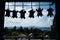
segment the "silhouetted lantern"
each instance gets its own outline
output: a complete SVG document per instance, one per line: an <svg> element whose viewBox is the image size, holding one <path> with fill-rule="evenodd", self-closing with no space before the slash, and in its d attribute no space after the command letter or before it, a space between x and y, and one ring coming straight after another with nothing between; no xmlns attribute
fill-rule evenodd
<svg viewBox="0 0 60 40"><path fill-rule="evenodd" d="M24 9L24 2L22 2L22 9L23 10L19 11L21 19L24 18L25 20L25 15L26 11Z"/></svg>
<svg viewBox="0 0 60 40"><path fill-rule="evenodd" d="M42 11L43 9L40 8L40 2L39 3L39 8L37 10L36 8L38 18L40 15L42 17L43 16Z"/></svg>
<svg viewBox="0 0 60 40"><path fill-rule="evenodd" d="M37 10L36 8L37 14L38 18L39 16L43 16L42 11L44 9L39 8Z"/></svg>
<svg viewBox="0 0 60 40"><path fill-rule="evenodd" d="M34 16L35 10L34 12L32 8L29 12L29 16L30 18L34 18Z"/></svg>
<svg viewBox="0 0 60 40"><path fill-rule="evenodd" d="M51 16L49 17L54 16L53 13L53 9L51 7L51 3L49 1L50 6L49 4L49 9L47 9L48 13L47 17L48 16Z"/></svg>
<svg viewBox="0 0 60 40"><path fill-rule="evenodd" d="M14 1L14 9L12 12L13 12L13 16L11 17L16 18L17 18L17 12L19 11L14 10L16 9L16 5Z"/></svg>
<svg viewBox="0 0 60 40"><path fill-rule="evenodd" d="M12 12L8 9L6 10L4 11L6 11L6 15L4 15L9 17L10 16L10 12Z"/></svg>
<svg viewBox="0 0 60 40"><path fill-rule="evenodd" d="M8 4L8 9L4 11L6 11L6 15L5 16L9 17L10 15L11 10L9 10L9 2Z"/></svg>
<svg viewBox="0 0 60 40"><path fill-rule="evenodd" d="M35 10L34 12L32 5L32 1L31 4L31 10L29 12L29 16L30 18L34 18L34 16Z"/></svg>
<svg viewBox="0 0 60 40"><path fill-rule="evenodd" d="M13 10L13 16L11 17L16 18L17 18L17 11Z"/></svg>
<svg viewBox="0 0 60 40"><path fill-rule="evenodd" d="M23 9L19 12L20 14L21 19L24 18L25 20L25 15L26 11Z"/></svg>
<svg viewBox="0 0 60 40"><path fill-rule="evenodd" d="M48 13L48 15L46 16L51 16L49 17L53 16L53 10L54 9L51 8L47 9Z"/></svg>

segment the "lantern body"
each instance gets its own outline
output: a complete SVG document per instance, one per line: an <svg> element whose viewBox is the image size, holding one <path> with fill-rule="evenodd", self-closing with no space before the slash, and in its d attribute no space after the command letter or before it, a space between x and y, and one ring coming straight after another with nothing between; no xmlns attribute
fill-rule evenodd
<svg viewBox="0 0 60 40"><path fill-rule="evenodd" d="M10 15L10 10L8 8L6 11L6 15L4 15L9 17Z"/></svg>
<svg viewBox="0 0 60 40"><path fill-rule="evenodd" d="M33 9L29 11L29 16L30 18L34 18L34 15L35 11L33 11Z"/></svg>
<svg viewBox="0 0 60 40"><path fill-rule="evenodd" d="M49 17L53 16L53 10L54 9L50 8L46 11L48 11L48 15L46 16L51 16Z"/></svg>
<svg viewBox="0 0 60 40"><path fill-rule="evenodd" d="M21 19L24 18L25 20L25 15L26 11L24 10L22 10L18 13L22 13L20 15Z"/></svg>
<svg viewBox="0 0 60 40"><path fill-rule="evenodd" d="M13 17L12 15L13 19L15 16L17 19L17 11L13 10Z"/></svg>
<svg viewBox="0 0 60 40"><path fill-rule="evenodd" d="M43 16L42 11L44 9L39 8L38 11L36 8L37 14L38 18L39 16Z"/></svg>

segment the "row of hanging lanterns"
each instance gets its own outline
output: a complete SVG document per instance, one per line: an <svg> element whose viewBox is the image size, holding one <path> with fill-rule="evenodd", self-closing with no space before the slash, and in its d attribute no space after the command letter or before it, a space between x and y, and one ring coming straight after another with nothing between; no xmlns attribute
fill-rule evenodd
<svg viewBox="0 0 60 40"><path fill-rule="evenodd" d="M25 18L25 15L26 11L24 10L24 2L22 2L22 7L23 9L21 11L17 11L15 10L15 6L16 6L14 2L14 10L13 11L9 10L9 3L8 5L8 9L4 11L6 11L6 15L4 15L9 17L10 16L10 12L14 13L13 14L12 18L13 16L13 18L16 17L17 19L17 12L21 13L20 14L20 17L23 18ZM30 18L34 18L34 14L35 12L32 7L32 1L31 3L31 10L29 12L29 16ZM38 18L40 15L42 17L43 16L42 11L43 9L40 8L40 2L39 3L39 8L37 10L36 8ZM51 8L51 4L48 10L47 8L48 14L47 16L51 16L49 17L53 16L53 9Z"/></svg>

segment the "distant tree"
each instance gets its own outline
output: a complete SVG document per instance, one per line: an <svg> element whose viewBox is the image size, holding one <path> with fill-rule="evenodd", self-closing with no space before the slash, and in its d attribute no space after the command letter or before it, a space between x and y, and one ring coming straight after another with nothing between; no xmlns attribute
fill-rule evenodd
<svg viewBox="0 0 60 40"><path fill-rule="evenodd" d="M16 31L16 26L14 26L13 31Z"/></svg>
<svg viewBox="0 0 60 40"><path fill-rule="evenodd" d="M4 31L5 35L9 34L8 33L8 28L6 27L5 26Z"/></svg>
<svg viewBox="0 0 60 40"><path fill-rule="evenodd" d="M31 26L30 31L31 34L33 30L33 29Z"/></svg>
<svg viewBox="0 0 60 40"><path fill-rule="evenodd" d="M23 27L21 25L17 30L18 32L23 33Z"/></svg>
<svg viewBox="0 0 60 40"><path fill-rule="evenodd" d="M24 28L24 31L28 37L29 33L30 33L28 28Z"/></svg>
<svg viewBox="0 0 60 40"><path fill-rule="evenodd" d="M41 34L41 40L44 40L44 37L46 33L46 31L42 31Z"/></svg>
<svg viewBox="0 0 60 40"><path fill-rule="evenodd" d="M8 33L9 31L8 36L12 36L11 35L13 31L13 29L8 29Z"/></svg>
<svg viewBox="0 0 60 40"><path fill-rule="evenodd" d="M15 31L16 32L12 32L11 35L12 36L18 36L19 33Z"/></svg>
<svg viewBox="0 0 60 40"><path fill-rule="evenodd" d="M40 38L40 34L41 30L38 29L36 28L32 30L33 38Z"/></svg>

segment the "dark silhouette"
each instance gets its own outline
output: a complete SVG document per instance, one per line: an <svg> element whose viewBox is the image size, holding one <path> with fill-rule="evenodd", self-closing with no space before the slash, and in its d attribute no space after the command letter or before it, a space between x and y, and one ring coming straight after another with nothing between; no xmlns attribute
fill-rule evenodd
<svg viewBox="0 0 60 40"><path fill-rule="evenodd" d="M13 31L16 31L16 26L14 26Z"/></svg>
<svg viewBox="0 0 60 40"><path fill-rule="evenodd" d="M23 9L18 13L21 13L20 17L22 18L20 19L24 18L25 20L25 15L26 11Z"/></svg>
<svg viewBox="0 0 60 40"><path fill-rule="evenodd" d="M32 35L33 33L32 37L35 38L40 38L40 32L42 32L38 29L36 28L32 30Z"/></svg>
<svg viewBox="0 0 60 40"><path fill-rule="evenodd" d="M34 12L32 8L29 12L29 16L30 18L34 18L34 14L35 10Z"/></svg>
<svg viewBox="0 0 60 40"><path fill-rule="evenodd" d="M38 11L36 8L37 14L38 18L39 16L43 16L42 11L44 9L38 8Z"/></svg>
<svg viewBox="0 0 60 40"><path fill-rule="evenodd" d="M13 19L15 16L17 19L17 13L18 11L13 10L13 17L12 15Z"/></svg>
<svg viewBox="0 0 60 40"><path fill-rule="evenodd" d="M6 15L4 16L8 16L9 18L11 10L7 9L8 10L4 10L6 11Z"/></svg>
<svg viewBox="0 0 60 40"><path fill-rule="evenodd" d="M48 13L48 15L46 16L51 16L49 17L53 16L53 10L54 9L51 8L47 9Z"/></svg>
<svg viewBox="0 0 60 40"><path fill-rule="evenodd" d="M17 38L14 39L17 40Z"/></svg>
<svg viewBox="0 0 60 40"><path fill-rule="evenodd" d="M37 14L38 18L39 16L43 16L42 11L44 9L39 8L37 10L36 8Z"/></svg>
<svg viewBox="0 0 60 40"><path fill-rule="evenodd" d="M3 35L7 35L8 33L8 28L6 27L4 28L4 32L5 34Z"/></svg>
<svg viewBox="0 0 60 40"><path fill-rule="evenodd" d="M21 26L20 25L19 32L23 33L23 27Z"/></svg>

